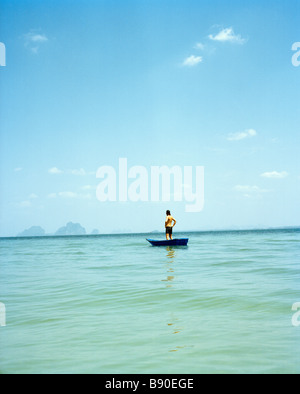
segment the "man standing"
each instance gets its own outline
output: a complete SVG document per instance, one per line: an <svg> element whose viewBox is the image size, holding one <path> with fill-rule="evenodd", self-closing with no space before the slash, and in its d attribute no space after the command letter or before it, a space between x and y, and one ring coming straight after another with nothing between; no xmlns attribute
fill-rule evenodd
<svg viewBox="0 0 300 394"><path fill-rule="evenodd" d="M168 210L166 213L167 217L165 222L166 234L166 239L169 240L173 240L172 234L173 232L173 228L176 224L176 220L172 217L171 212Z"/></svg>

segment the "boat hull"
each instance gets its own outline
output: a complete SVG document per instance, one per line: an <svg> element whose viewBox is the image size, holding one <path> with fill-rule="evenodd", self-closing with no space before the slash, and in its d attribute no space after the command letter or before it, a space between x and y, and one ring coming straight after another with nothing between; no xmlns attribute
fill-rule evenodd
<svg viewBox="0 0 300 394"><path fill-rule="evenodd" d="M153 246L187 246L188 244L189 239L185 238L183 239L164 240L157 240L147 239L148 242Z"/></svg>

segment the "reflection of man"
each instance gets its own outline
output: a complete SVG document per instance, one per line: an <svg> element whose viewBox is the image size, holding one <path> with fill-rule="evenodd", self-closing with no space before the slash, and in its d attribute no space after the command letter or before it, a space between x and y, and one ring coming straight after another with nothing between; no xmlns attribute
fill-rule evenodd
<svg viewBox="0 0 300 394"><path fill-rule="evenodd" d="M173 228L176 224L176 220L171 216L171 212L168 210L166 213L167 217L165 222L166 234L166 239L168 240L173 239L172 235L173 231Z"/></svg>

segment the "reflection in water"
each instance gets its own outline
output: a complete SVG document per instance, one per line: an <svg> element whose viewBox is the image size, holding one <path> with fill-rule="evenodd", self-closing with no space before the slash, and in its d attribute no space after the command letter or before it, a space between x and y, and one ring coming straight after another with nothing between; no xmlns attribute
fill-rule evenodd
<svg viewBox="0 0 300 394"><path fill-rule="evenodd" d="M170 246L166 248L167 252L167 257L170 259L174 259L175 257L175 251L174 247L170 247Z"/></svg>
<svg viewBox="0 0 300 394"><path fill-rule="evenodd" d="M166 260L167 266L167 278L162 280L162 282L166 282L166 288L173 288L175 283L175 276L174 263L176 260L176 249L173 247L167 247L166 249L167 253L166 258L167 256L167 262ZM172 336L173 335L178 334L183 331L182 330L182 326L179 326L180 322L181 323L179 319L174 313L170 313L168 320L167 326L170 328ZM186 346L176 346L171 350L168 351L171 352L176 352L179 350L184 348Z"/></svg>
<svg viewBox="0 0 300 394"><path fill-rule="evenodd" d="M172 283L175 278L174 274L174 270L172 266L172 262L173 263L176 256L174 248L170 247L167 247L167 259L168 257L167 264L167 273L168 275L166 279L162 280L163 282L167 282L166 287L168 288L172 288L173 286L173 284Z"/></svg>

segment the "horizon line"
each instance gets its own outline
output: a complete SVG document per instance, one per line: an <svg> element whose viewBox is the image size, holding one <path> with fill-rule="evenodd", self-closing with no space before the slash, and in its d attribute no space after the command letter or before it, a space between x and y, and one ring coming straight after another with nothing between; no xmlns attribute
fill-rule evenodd
<svg viewBox="0 0 300 394"><path fill-rule="evenodd" d="M137 235L162 234L166 234L162 231L158 231L154 230L149 232L140 232L110 233L88 234L61 235L49 234L42 235L38 236L1 236L0 239L16 239L37 238L56 238L79 237L95 237L108 236L131 235ZM220 232L238 232L261 231L273 231L293 229L296 230L300 229L300 225L292 226L284 226L252 228L231 228L233 229L225 228L216 229L198 230L194 230L178 231L177 234L186 233L197 233Z"/></svg>

